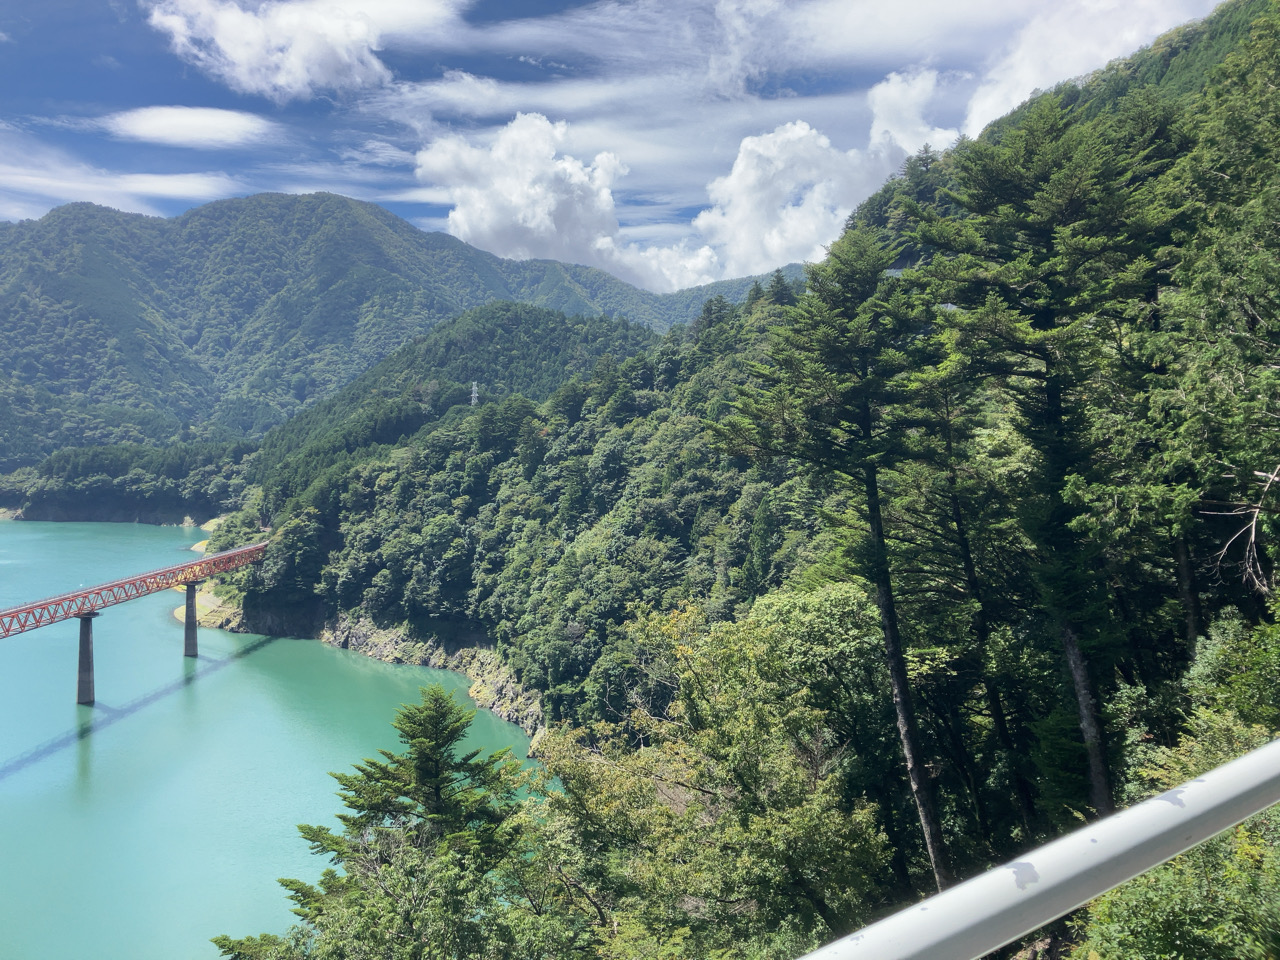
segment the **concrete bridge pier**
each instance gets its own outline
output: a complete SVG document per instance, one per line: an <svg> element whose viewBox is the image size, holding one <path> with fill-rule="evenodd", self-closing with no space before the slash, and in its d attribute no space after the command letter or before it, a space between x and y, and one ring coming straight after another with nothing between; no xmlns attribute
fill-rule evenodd
<svg viewBox="0 0 1280 960"><path fill-rule="evenodd" d="M95 700L92 620L99 616L99 612L90 612L76 616L80 623L79 642L79 658L77 692L77 704L93 705Z"/></svg>
<svg viewBox="0 0 1280 960"><path fill-rule="evenodd" d="M198 617L196 603L196 595L198 587L204 581L194 581L186 584L184 623L184 657L198 658L197 630L198 624Z"/></svg>

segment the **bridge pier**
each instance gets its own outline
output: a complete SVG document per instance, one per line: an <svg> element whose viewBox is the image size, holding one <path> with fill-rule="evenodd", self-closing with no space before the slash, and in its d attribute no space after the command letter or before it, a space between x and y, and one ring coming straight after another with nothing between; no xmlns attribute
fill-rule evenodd
<svg viewBox="0 0 1280 960"><path fill-rule="evenodd" d="M92 620L100 615L96 612L76 615L80 622L78 679L77 684L77 704L93 705L95 701L93 643Z"/></svg>
<svg viewBox="0 0 1280 960"><path fill-rule="evenodd" d="M198 617L196 603L196 594L198 586L204 581L194 581L186 584L186 591L184 621L184 657L194 658L198 657L197 631L198 623Z"/></svg>

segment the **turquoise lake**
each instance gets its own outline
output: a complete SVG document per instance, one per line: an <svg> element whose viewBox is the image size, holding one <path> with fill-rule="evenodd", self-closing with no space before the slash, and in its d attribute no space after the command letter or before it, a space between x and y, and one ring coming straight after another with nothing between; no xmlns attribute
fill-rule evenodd
<svg viewBox="0 0 1280 960"><path fill-rule="evenodd" d="M218 934L283 933L293 918L277 877L315 880L328 862L311 855L295 829L297 823L330 824L341 807L328 771L342 771L381 748L399 747L390 722L398 705L419 700L418 687L438 681L465 698L466 678L446 671L384 664L310 640L265 638L200 628L200 659L183 658L182 625L172 616L183 595L168 591L109 608L94 623L97 704L75 705L79 621L72 620L0 640L0 957L9 960L211 960L219 953L207 940ZM0 521L0 609L194 558L188 547L206 535L196 530L138 525ZM494 750L508 745L524 758L529 741L519 729L482 710L473 725L471 746Z"/></svg>

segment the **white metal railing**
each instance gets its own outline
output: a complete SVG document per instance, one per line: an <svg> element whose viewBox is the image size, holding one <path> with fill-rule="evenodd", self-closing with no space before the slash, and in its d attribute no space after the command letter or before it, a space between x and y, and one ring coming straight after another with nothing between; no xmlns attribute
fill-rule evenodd
<svg viewBox="0 0 1280 960"><path fill-rule="evenodd" d="M1173 789L1076 831L813 952L802 960L975 960L1070 912L1084 903L1280 801L1280 739Z"/></svg>

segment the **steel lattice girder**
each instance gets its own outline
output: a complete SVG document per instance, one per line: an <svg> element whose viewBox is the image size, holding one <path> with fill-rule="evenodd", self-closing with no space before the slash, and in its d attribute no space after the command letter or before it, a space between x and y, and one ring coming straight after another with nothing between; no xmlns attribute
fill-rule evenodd
<svg viewBox="0 0 1280 960"><path fill-rule="evenodd" d="M191 562L151 571L119 580L0 611L0 638L86 614L116 604L175 586L205 579L216 574L227 572L260 560L268 547L266 541L254 545L232 549Z"/></svg>

